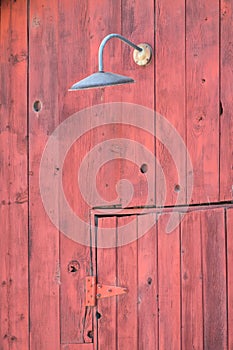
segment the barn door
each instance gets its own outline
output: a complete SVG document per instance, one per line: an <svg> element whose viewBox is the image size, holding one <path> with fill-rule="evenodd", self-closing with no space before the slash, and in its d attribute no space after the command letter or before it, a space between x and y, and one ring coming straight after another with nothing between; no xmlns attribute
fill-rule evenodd
<svg viewBox="0 0 233 350"><path fill-rule="evenodd" d="M107 227L116 243L115 247L107 248L93 248L93 256L96 262L96 270L97 282L101 285L117 286L127 288L128 292L120 295L98 299L96 309L94 309L96 324L94 335L97 350L124 350L191 349L226 349L227 339L227 311L226 258L227 254L225 232L226 228L224 209L209 208L205 210L195 210L186 214L175 230L171 234L166 234L166 227L170 217L170 213L161 215L154 213L106 217L99 217L96 221L96 242L99 247L105 246L109 238ZM131 243L121 245L128 233ZM150 230L142 236L144 229L151 226ZM182 219L182 213L177 213L178 218ZM130 222L130 230L124 229ZM115 226L115 231L109 229ZM100 288L97 293L102 293Z"/></svg>

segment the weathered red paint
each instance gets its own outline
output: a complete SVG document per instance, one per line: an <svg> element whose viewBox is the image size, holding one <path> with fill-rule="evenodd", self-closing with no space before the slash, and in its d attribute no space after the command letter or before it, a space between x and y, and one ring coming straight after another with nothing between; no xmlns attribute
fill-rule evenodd
<svg viewBox="0 0 233 350"><path fill-rule="evenodd" d="M227 250L227 285L228 307L228 346L230 349L233 345L233 270L233 263L232 265L233 259L233 209L229 209L226 213L227 231L227 238L226 236L227 242L226 248Z"/></svg>
<svg viewBox="0 0 233 350"><path fill-rule="evenodd" d="M159 343L159 321L158 316L159 312L158 303L158 269L157 265L158 257L158 246L157 225L154 225L147 234L138 240L138 311L138 343L142 349L152 349L157 350ZM143 224L140 214L137 218L137 231L143 230ZM155 214L148 214L146 219L150 222L153 221Z"/></svg>
<svg viewBox="0 0 233 350"><path fill-rule="evenodd" d="M117 336L116 332L112 332L111 329L116 329L117 323L117 298L110 298L98 301L98 311L103 317L100 318L98 324L98 333L104 335L99 337L98 344L100 349L105 347L114 350L116 347ZM112 248L110 249L98 249L97 256L97 271L98 281L102 283L116 285L120 285L117 279L116 271L117 267L117 248ZM104 218L99 220L98 230L101 230L102 226L106 228L106 224L117 228L116 221L116 217L111 218ZM99 269L100 264L105 264L105 269ZM116 239L117 241L117 233L115 233Z"/></svg>
<svg viewBox="0 0 233 350"><path fill-rule="evenodd" d="M185 109L186 105L185 62L185 0L179 0L172 1L168 0L159 0L155 2L156 6L156 29L155 44L156 56L155 89L156 111L167 118L175 127L186 143L186 118ZM181 188L177 172L172 156L166 148L156 139L156 156L159 161L165 174L167 185L166 205L174 205L178 194L182 196L182 201L186 203L186 187ZM163 192L163 185L158 181L156 181L157 186L156 191L156 204L161 203ZM179 160L182 171L185 175L186 160L186 156L180 152L178 148L176 151L180 155ZM180 190L178 192L175 190L177 185L180 186ZM170 67L176 67L174 70ZM174 147L176 147L174 139Z"/></svg>
<svg viewBox="0 0 233 350"><path fill-rule="evenodd" d="M233 196L233 189L232 185L233 173L233 159L232 155L233 143L233 134L232 111L232 100L231 83L233 79L232 65L233 57L232 43L231 39L233 32L232 22L233 22L233 3L225 0L221 2L220 14L221 18L221 34L220 41L221 39L220 56L221 59L220 64L221 71L220 90L220 156L220 200L232 200Z"/></svg>
<svg viewBox="0 0 233 350"><path fill-rule="evenodd" d="M39 183L39 171L42 147L44 147L48 136L59 122L58 113L58 92L57 63L58 45L56 24L57 22L57 1L44 2L38 1L30 2L28 23L29 27L29 60L28 67L29 71L28 102L29 154L29 186L30 190L29 199L29 229L30 251L30 271L29 275L30 295L30 348L45 350L49 348L59 349L60 345L60 316L59 299L60 277L59 246L59 231L53 226L45 212L40 198ZM33 110L33 104L37 100L41 101L42 109L39 113ZM54 205L58 204L58 196L54 196Z"/></svg>
<svg viewBox="0 0 233 350"><path fill-rule="evenodd" d="M232 64L232 6L229 1L205 0L109 1L2 0L0 16L1 66L0 118L1 238L0 270L1 274L0 303L0 348L26 350L153 349L230 349L233 345L233 285L232 276L233 244L232 240L233 214L230 202L232 198ZM157 216L158 222L145 236L123 247L107 249L90 249L67 238L54 227L44 209L39 192L39 169L41 157L48 137L61 122L77 111L95 104L122 101L146 106L162 114L175 126L187 145L193 163L194 179L193 204L214 204L191 208L174 232L167 235L164 230L171 211L169 207L163 215L153 208L146 214L149 220ZM142 144L157 157L165 173L167 184L166 205L173 205L181 190L183 207L176 214L181 217L186 205L186 188L178 188L179 178L171 156L164 146L152 137L132 126L125 127L121 124L100 127L87 133L73 145L66 157L63 172L64 191L73 210L84 219L96 223L77 186L77 171L84 156L98 143L114 138L128 138ZM115 184L123 177L134 183L135 193L130 204L133 208L122 211L119 218L112 209L111 218L104 214L99 215L97 226L92 233L92 240L105 227L114 227L117 241L119 227L130 220L135 223L132 235L137 235L143 224L140 210L133 207L144 205L146 194L146 178L133 163L125 159L115 159L101 168L95 180L99 191L104 198L111 200L116 197ZM69 93L68 89L73 83L96 70L98 47L103 36L117 31L137 43L145 41L155 47L152 63L144 69L133 64L131 49L117 40L110 41L105 49L104 60L106 69L134 77L137 84ZM85 276L91 273L91 262L93 272L102 283L129 287L129 293L122 296L99 300L96 308L85 308ZM151 207L160 201L161 189L158 182L151 195ZM41 101L42 111L34 111L34 101ZM181 157L182 170L186 172L186 159ZM59 193L54 196L54 206L59 205ZM106 156L103 150L99 155L100 160ZM93 198L93 207L99 203ZM77 269L73 271L71 265L76 264ZM96 311L101 315L97 322ZM219 201L230 201L224 205Z"/></svg>
<svg viewBox="0 0 233 350"><path fill-rule="evenodd" d="M181 346L181 303L180 297L181 293L180 284L180 229L179 227L169 235L166 232L166 227L170 214L165 214L158 220L158 297L159 319L159 349L165 349L169 347L173 349L179 349ZM171 333L170 329L174 330Z"/></svg>
<svg viewBox="0 0 233 350"><path fill-rule="evenodd" d="M108 250L102 249L97 249L97 275L100 281L118 285L124 284L129 290L127 295L98 301L97 310L101 316L98 322L98 343L100 348L107 345L112 349L117 349L117 344L124 344L125 349L130 348L129 338L137 349L163 349L198 348L203 349L216 348L227 349L227 342L231 343L231 330L232 316L229 308L228 321L226 310L232 304L231 275L232 246L231 241L231 216L232 209L216 208L209 207L202 210L194 208L188 212L177 229L170 234L166 234L166 225L171 213L162 214L150 213L146 215L149 221L157 214L158 225L154 226L149 233L143 236L137 241L126 246ZM97 225L97 238L101 233L101 229L110 223L116 226L116 241L119 234L119 224L123 224L127 218L127 213L122 217L99 217ZM135 216L135 234L140 228L140 222L143 217L139 214ZM182 216L181 212L177 212L177 216ZM230 232L226 237L225 232Z"/></svg>
<svg viewBox="0 0 233 350"><path fill-rule="evenodd" d="M181 228L181 267L182 273L181 277L182 291L182 348L187 349L191 348L202 349L203 347L203 302L202 298L203 282L202 261L201 240L201 232L200 211L193 211L184 218Z"/></svg>
<svg viewBox="0 0 233 350"><path fill-rule="evenodd" d="M226 245L226 224L225 220L224 209L215 209L202 212L200 216L201 220L202 252L203 282L203 311L204 321L203 328L204 340L203 344L205 349L214 347L223 349L227 349L227 315L226 311L227 305L226 276L226 253L225 249Z"/></svg>
<svg viewBox="0 0 233 350"><path fill-rule="evenodd" d="M28 283L28 194L27 172L28 170L27 153L27 49L27 1L18 2L1 1L0 46L1 58L0 103L0 209L1 230L0 247L1 251L0 256L0 349L28 349L29 343L29 332Z"/></svg>
<svg viewBox="0 0 233 350"><path fill-rule="evenodd" d="M186 101L187 145L192 159L194 174L194 189L192 199L192 203L204 203L217 202L219 198L219 94L219 4L219 0L197 1L188 0L186 3Z"/></svg>

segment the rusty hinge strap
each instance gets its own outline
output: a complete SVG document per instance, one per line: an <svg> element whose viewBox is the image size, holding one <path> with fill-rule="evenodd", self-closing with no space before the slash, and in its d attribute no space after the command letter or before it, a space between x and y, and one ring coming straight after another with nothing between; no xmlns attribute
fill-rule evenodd
<svg viewBox="0 0 233 350"><path fill-rule="evenodd" d="M97 289L96 280L96 276L87 276L86 279L86 301L85 305L88 306L95 306L96 304L96 287Z"/></svg>
<svg viewBox="0 0 233 350"><path fill-rule="evenodd" d="M96 276L87 276L86 279L86 306L96 306L98 298L99 299L124 294L128 292L128 289L124 287L115 286L100 284L99 282L97 285Z"/></svg>

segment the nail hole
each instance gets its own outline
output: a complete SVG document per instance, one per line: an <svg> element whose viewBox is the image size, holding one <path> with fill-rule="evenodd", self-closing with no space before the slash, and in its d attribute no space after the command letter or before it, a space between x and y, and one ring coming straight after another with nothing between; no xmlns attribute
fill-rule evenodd
<svg viewBox="0 0 233 350"><path fill-rule="evenodd" d="M33 108L35 112L40 112L42 108L42 103L38 100L36 100L33 105Z"/></svg>
<svg viewBox="0 0 233 350"><path fill-rule="evenodd" d="M176 192L180 192L181 188L180 185L176 184L178 185L175 185L174 190Z"/></svg>
<svg viewBox="0 0 233 350"><path fill-rule="evenodd" d="M202 81L203 84L207 81L203 78Z"/></svg>
<svg viewBox="0 0 233 350"><path fill-rule="evenodd" d="M91 339L93 339L94 336L93 331L89 330L91 331L88 331L87 336Z"/></svg>
<svg viewBox="0 0 233 350"><path fill-rule="evenodd" d="M140 168L141 173L146 173L148 170L148 165L146 164L142 164Z"/></svg>
<svg viewBox="0 0 233 350"><path fill-rule="evenodd" d="M148 285L151 285L152 283L152 278L150 276L147 280Z"/></svg>
<svg viewBox="0 0 233 350"><path fill-rule="evenodd" d="M96 318L99 319L103 316L97 311L96 314Z"/></svg>

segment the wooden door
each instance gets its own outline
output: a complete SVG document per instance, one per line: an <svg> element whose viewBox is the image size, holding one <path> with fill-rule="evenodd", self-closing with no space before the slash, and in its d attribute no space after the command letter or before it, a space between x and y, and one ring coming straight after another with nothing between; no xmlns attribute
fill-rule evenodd
<svg viewBox="0 0 233 350"><path fill-rule="evenodd" d="M95 249L97 280L102 284L122 286L128 288L128 294L98 300L96 312L96 349L100 350L133 349L143 350L170 349L227 349L227 344L231 337L227 330L232 328L232 320L228 318L228 305L232 304L231 279L227 279L228 270L227 266L232 260L231 242L232 238L232 229L226 219L226 214L230 217L233 209L227 211L221 208L189 211L184 217L182 211L177 213L182 221L172 233L166 233L166 227L171 214L149 213L145 215L131 215L99 217L97 223L96 239L99 245L103 245L107 233L106 228L115 227L114 238L117 246L109 249L99 248ZM121 246L122 234L127 234L127 230L120 230L131 221L135 239L129 244ZM148 233L139 237L147 223L152 226ZM228 235L225 234L228 227Z"/></svg>
<svg viewBox="0 0 233 350"><path fill-rule="evenodd" d="M98 282L113 285L117 285L128 288L128 293L124 295L99 300L97 310L99 319L97 321L97 337L96 341L98 345L97 349L139 349L155 349L158 336L157 275L156 265L157 265L157 230L154 225L148 234L138 240L137 237L141 222L141 217L134 215L129 217L128 215L120 217L103 217L98 219L97 242L101 246L101 241L98 242L98 235L101 235L101 231L104 227L115 226L115 230L116 248L104 249L99 248L96 250L97 272ZM131 234L134 233L133 241L127 245L121 246L122 242L121 228L128 224L131 220ZM147 220L153 221L154 214L147 214Z"/></svg>
<svg viewBox="0 0 233 350"><path fill-rule="evenodd" d="M1 283L0 294L0 349L29 350L89 350L97 346L101 349L141 348L152 349L233 349L233 343L233 211L227 207L232 201L233 158L232 87L233 77L232 64L233 8L230 0L101 0L71 1L41 0L0 0L1 85L0 100L0 186L1 243L0 266ZM158 112L175 127L188 149L193 166L194 184L191 202L199 210L188 213L174 232L168 235L163 230L170 214L160 216L154 212L143 215L150 221L156 216L156 223L144 237L138 234L144 225L143 216L137 211L98 217L98 240L103 227L115 227L116 248L92 249L68 238L51 221L42 204L39 182L40 163L46 143L57 126L78 111L101 104L121 101L143 106ZM65 191L73 210L88 222L90 209L99 204L94 197L89 207L84 203L76 182L76 172L85 155L98 144L114 138L127 138L142 145L155 156L165 175L167 187L165 205L170 210L180 196L182 205L189 205L186 189L189 185L186 156L173 146L181 170L179 175L170 152L155 134L155 138L129 124L125 127L122 120L117 124L91 129L71 147L63 169L54 168L54 178L63 171ZM131 48L117 41L110 41L105 50L105 68L133 77L137 84L82 91L73 94L67 91L72 83L97 70L98 47L103 37L112 32L120 33L136 43L147 42L153 47L153 58L149 67L138 67L133 63ZM124 158L116 159L100 169L96 178L101 194L109 202L116 198L115 184L124 177L133 184L135 192L129 207L144 206L147 197L145 175L134 161L138 155L135 148L131 162ZM130 288L128 295L98 301L98 326L94 329L96 310L85 307L85 276L94 273L102 283L117 284ZM148 167L154 179L149 206L156 207L164 195L155 162ZM119 231L128 222L132 222L131 243L121 246ZM153 133L158 131L157 119L149 126ZM57 191L52 198L56 207L59 201ZM185 178L184 185L180 183L180 174ZM105 154L100 152L99 159L104 159ZM206 202L212 205L201 208ZM121 204L120 195L116 204Z"/></svg>

